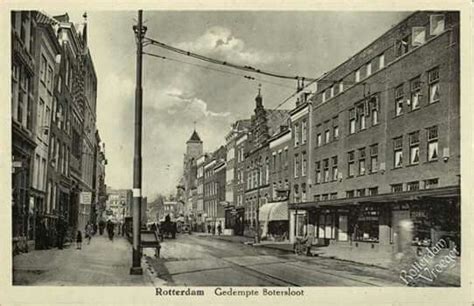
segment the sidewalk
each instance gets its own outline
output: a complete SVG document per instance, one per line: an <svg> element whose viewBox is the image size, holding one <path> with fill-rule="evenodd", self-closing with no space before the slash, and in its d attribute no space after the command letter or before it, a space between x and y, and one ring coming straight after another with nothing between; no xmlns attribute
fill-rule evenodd
<svg viewBox="0 0 474 306"><path fill-rule="evenodd" d="M145 273L141 276L130 275L129 270L131 266L131 246L127 240L121 237L116 237L113 242L104 236L95 235L92 240L89 246L85 240L81 250L77 250L74 243L68 248L62 250L54 249L33 251L13 257L13 285L55 285L62 286L66 285L85 286L141 286L152 285L147 280Z"/></svg>

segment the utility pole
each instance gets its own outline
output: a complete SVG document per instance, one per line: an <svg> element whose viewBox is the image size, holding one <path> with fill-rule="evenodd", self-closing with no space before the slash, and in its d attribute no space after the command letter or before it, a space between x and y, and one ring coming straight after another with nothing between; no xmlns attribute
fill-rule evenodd
<svg viewBox="0 0 474 306"><path fill-rule="evenodd" d="M141 208L142 194L141 190L142 180L142 56L143 38L146 31L146 27L143 27L142 16L142 10L138 10L138 20L137 25L134 25L133 28L136 38L137 47L136 76L135 107L135 132L134 155L133 191L133 242L132 265L130 270L130 274L137 275L143 274L143 270L141 266L141 251L140 247L141 243L140 239L141 221Z"/></svg>

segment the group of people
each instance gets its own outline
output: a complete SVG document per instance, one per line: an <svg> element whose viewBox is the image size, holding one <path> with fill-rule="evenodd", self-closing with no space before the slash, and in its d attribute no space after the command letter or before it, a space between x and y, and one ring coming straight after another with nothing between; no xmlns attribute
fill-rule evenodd
<svg viewBox="0 0 474 306"><path fill-rule="evenodd" d="M211 233L215 235L216 233L216 229L215 225L211 226L209 223L207 226L208 231L209 235ZM217 227L217 234L220 235L222 234L222 226L220 222Z"/></svg>
<svg viewBox="0 0 474 306"><path fill-rule="evenodd" d="M99 225L88 222L85 227L84 230L85 239L87 240L87 244L90 244L92 238L97 232L97 230L99 230L99 234L102 235L104 231L104 229L106 229L108 236L108 237L112 242L113 240L115 228L115 224L111 221L109 220L105 223L102 219L99 223ZM76 241L76 248L78 249L82 249L82 247L83 235L81 230L77 230Z"/></svg>

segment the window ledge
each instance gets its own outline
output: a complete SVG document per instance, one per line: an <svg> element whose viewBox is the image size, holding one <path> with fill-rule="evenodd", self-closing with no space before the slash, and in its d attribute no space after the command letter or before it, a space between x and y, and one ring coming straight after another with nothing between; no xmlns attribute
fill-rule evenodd
<svg viewBox="0 0 474 306"><path fill-rule="evenodd" d="M406 168L411 167L417 166L420 164L418 163L414 164L409 164L404 167L408 167Z"/></svg>

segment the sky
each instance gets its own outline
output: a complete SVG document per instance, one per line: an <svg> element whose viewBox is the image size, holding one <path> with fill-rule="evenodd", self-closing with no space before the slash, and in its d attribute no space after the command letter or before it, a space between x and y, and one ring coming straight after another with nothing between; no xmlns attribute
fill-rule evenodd
<svg viewBox="0 0 474 306"><path fill-rule="evenodd" d="M362 49L410 13L398 12L260 11L144 11L145 24L148 28L146 36L173 46L217 59L254 67L264 70L286 75L295 75L315 78L332 69ZM273 108L294 92L297 83L293 80L285 80L250 74L210 64L149 45L143 51L190 63L240 74L235 75L144 55L143 66L143 195L152 198L158 194L168 194L174 191L182 171L185 144L191 135L195 126L204 144L204 152L211 152L225 143L225 135L229 132L232 122L250 117L253 111L259 82L262 84L263 103L266 108ZM108 163L106 167L106 184L113 188L132 188L133 176L136 46L132 26L136 21L137 11L88 11L88 42L98 79L97 112L97 127L104 142ZM82 11L67 11L73 22L82 22ZM286 103L280 109L291 109L294 105ZM250 75L260 80L247 80L243 75ZM52 15L63 13L63 11L47 12Z"/></svg>

